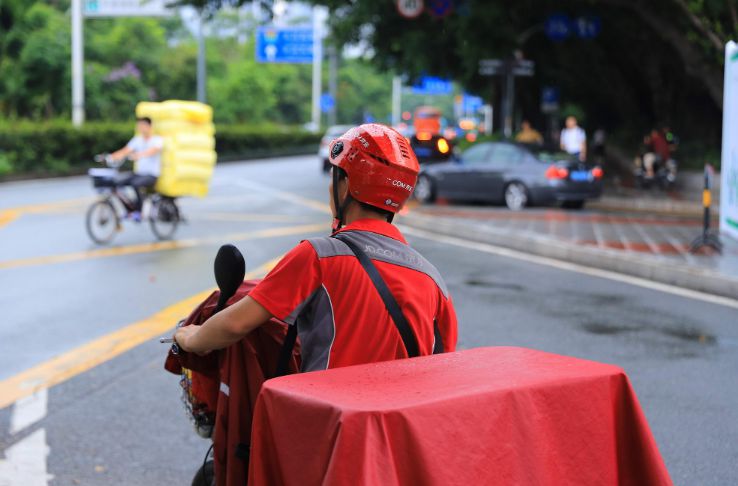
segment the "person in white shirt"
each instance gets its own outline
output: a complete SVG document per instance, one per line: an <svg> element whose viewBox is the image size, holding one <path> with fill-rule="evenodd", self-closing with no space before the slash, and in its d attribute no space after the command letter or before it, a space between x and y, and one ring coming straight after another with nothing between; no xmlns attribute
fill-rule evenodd
<svg viewBox="0 0 738 486"><path fill-rule="evenodd" d="M127 157L136 162L133 173L121 183L132 187L136 195L136 201L133 201L134 207L128 209L134 218L139 218L143 202L142 189L154 187L160 174L161 168L161 154L163 147L163 138L152 133L152 120L147 117L137 118L136 125L137 134L122 148L111 155L114 160L120 160Z"/></svg>
<svg viewBox="0 0 738 486"><path fill-rule="evenodd" d="M586 158L587 145L586 142L586 133L577 123L577 119L573 116L566 117L566 127L562 130L560 138L560 148L564 151L576 157L583 162Z"/></svg>

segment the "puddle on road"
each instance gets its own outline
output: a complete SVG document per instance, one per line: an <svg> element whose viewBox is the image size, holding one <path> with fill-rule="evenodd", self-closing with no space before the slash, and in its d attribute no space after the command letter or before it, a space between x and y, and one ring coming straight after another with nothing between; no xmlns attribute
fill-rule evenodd
<svg viewBox="0 0 738 486"><path fill-rule="evenodd" d="M656 333L662 336L682 342L707 346L712 346L718 343L717 338L713 335L695 328L685 327L666 327L654 325L615 325L606 323L592 322L585 322L580 326L583 330L591 334L602 335L638 334L645 333Z"/></svg>
<svg viewBox="0 0 738 486"><path fill-rule="evenodd" d="M486 280L472 277L473 278L468 278L465 282L465 284L470 286L479 287L498 289L509 290L520 292L524 291L525 289L522 285L507 283L491 281Z"/></svg>

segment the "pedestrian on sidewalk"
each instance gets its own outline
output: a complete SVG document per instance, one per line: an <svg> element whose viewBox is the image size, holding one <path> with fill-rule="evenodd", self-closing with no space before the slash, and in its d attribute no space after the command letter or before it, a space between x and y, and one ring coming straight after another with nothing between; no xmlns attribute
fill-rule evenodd
<svg viewBox="0 0 738 486"><path fill-rule="evenodd" d="M561 133L560 140L560 148L564 151L576 157L581 161L586 160L587 150L587 140L585 131L579 126L576 117L572 116L568 116L566 119L565 126Z"/></svg>
<svg viewBox="0 0 738 486"><path fill-rule="evenodd" d="M543 138L540 132L533 128L530 122L526 119L521 122L521 129L519 133L515 136L515 141L521 143L526 144L543 145Z"/></svg>

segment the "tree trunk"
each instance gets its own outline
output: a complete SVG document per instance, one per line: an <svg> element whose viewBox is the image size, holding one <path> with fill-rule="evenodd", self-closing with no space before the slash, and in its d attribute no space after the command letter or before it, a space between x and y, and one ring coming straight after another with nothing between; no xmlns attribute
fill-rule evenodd
<svg viewBox="0 0 738 486"><path fill-rule="evenodd" d="M707 93L718 108L722 110L723 96L723 76L721 70L711 65L689 40L684 32L680 31L676 26L664 20L663 15L652 11L636 0L603 0L601 3L631 10L656 34L669 44L679 55L685 70L689 75L701 82Z"/></svg>

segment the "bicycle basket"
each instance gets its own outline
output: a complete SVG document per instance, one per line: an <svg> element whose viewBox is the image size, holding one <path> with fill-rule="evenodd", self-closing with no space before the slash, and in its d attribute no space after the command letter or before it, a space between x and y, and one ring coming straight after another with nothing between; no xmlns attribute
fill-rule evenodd
<svg viewBox="0 0 738 486"><path fill-rule="evenodd" d="M205 376L191 370L183 367L180 379L180 385L182 389L182 401L188 416L193 422L196 431L201 437L206 438L211 437L215 421L215 410L206 400L202 399L202 395L212 394L212 390L205 390L217 385Z"/></svg>
<svg viewBox="0 0 738 486"><path fill-rule="evenodd" d="M94 168L88 170L88 175L91 177L94 188L105 188L114 187L116 184L117 171L115 169L103 168Z"/></svg>

